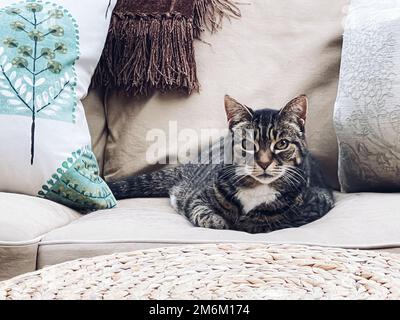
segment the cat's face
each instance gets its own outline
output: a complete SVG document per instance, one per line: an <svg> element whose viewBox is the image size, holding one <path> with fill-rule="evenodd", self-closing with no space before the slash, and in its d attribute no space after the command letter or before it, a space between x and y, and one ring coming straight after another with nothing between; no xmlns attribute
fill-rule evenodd
<svg viewBox="0 0 400 320"><path fill-rule="evenodd" d="M239 103L227 95L225 98L225 107L230 129L234 137L234 149L236 160L239 153L241 156L237 166L236 173L239 176L250 178L262 184L269 184L280 178L287 179L287 183L299 179L297 169L301 164L306 150L304 130L308 102L306 96L302 95L295 98L280 110L263 109L255 111Z"/></svg>

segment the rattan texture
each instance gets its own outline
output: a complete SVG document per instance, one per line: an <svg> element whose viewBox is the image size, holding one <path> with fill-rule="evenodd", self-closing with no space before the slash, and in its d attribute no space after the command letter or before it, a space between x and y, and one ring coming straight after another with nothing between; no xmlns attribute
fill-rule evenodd
<svg viewBox="0 0 400 320"><path fill-rule="evenodd" d="M342 249L295 245L239 244L208 244L206 245L178 246L130 252L77 260L48 267L0 283L0 299L400 299L400 255L374 251Z"/></svg>

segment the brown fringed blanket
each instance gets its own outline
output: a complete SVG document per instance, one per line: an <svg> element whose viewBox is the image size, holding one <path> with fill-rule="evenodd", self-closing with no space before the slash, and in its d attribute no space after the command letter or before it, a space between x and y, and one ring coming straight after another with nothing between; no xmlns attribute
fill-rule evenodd
<svg viewBox="0 0 400 320"><path fill-rule="evenodd" d="M119 0L113 13L109 33L102 57L93 79L93 86L122 91L129 95L145 95L156 90L164 92L174 90L184 91L188 94L199 89L199 85L196 73L196 66L193 43L194 38L199 38L202 31L207 29L213 32L220 28L223 17L240 17L240 11L231 0Z"/></svg>

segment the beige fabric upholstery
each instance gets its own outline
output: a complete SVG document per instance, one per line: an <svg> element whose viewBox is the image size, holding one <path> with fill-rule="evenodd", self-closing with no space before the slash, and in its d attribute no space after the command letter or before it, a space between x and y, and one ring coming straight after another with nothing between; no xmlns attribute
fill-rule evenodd
<svg viewBox="0 0 400 320"><path fill-rule="evenodd" d="M35 243L39 241L41 236L54 229L63 226L80 217L77 212L62 205L46 200L40 198L22 195L5 193L0 193L0 245L23 244Z"/></svg>
<svg viewBox="0 0 400 320"><path fill-rule="evenodd" d="M82 102L84 106L86 116L91 136L92 144L93 151L96 156L99 166L101 172L102 174L104 162L104 152L107 139L107 130L105 112L102 93L94 90L91 90L86 98Z"/></svg>
<svg viewBox="0 0 400 320"><path fill-rule="evenodd" d="M21 195L4 193L0 193L0 280L6 279L12 276L35 270L36 267L37 249L38 244L44 234L59 227L63 226L80 217L78 213L64 206L39 198Z"/></svg>
<svg viewBox="0 0 400 320"><path fill-rule="evenodd" d="M0 281L5 280L18 275L36 270L37 256L37 250L38 246L36 242L35 244L16 246L10 246L0 245Z"/></svg>
<svg viewBox="0 0 400 320"><path fill-rule="evenodd" d="M343 10L349 0L307 0L303 1L293 0L278 1L274 0L250 0L247 5L240 5L243 17L239 20L226 21L223 30L213 35L205 35L204 42L196 41L196 50L199 78L202 86L200 95L195 94L188 98L172 95L155 95L147 99L123 99L119 96L113 96L108 101L107 121L110 130L105 155L105 179L115 179L149 168L145 158L145 152L149 144L145 143L148 129L159 128L168 132L168 121L177 121L178 129L191 128L198 131L202 128L226 128L226 123L223 105L223 96L227 93L249 106L264 107L280 107L296 95L304 93L310 96L310 105L307 127L310 148L319 158L332 184L337 188L337 144L332 122L333 107L336 95L340 59ZM174 149L164 152L174 154Z"/></svg>
<svg viewBox="0 0 400 320"><path fill-rule="evenodd" d="M348 195L336 193L336 207L327 215L321 219L303 227L281 230L267 234L248 234L243 232L195 228L183 217L174 212L167 199L133 199L121 201L117 209L93 213L47 234L39 245L38 262L39 267L72 259L111 253L117 251L126 251L171 245L192 244L210 242L261 242L306 244L352 248L385 248L400 247L400 209L398 205L400 198L400 194L358 194Z"/></svg>

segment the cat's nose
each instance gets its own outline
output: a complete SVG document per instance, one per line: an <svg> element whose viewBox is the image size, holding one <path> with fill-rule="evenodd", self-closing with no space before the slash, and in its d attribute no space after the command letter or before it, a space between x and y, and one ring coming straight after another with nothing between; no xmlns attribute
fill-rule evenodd
<svg viewBox="0 0 400 320"><path fill-rule="evenodd" d="M264 170L265 170L269 167L272 162L273 161L257 161L257 164Z"/></svg>

